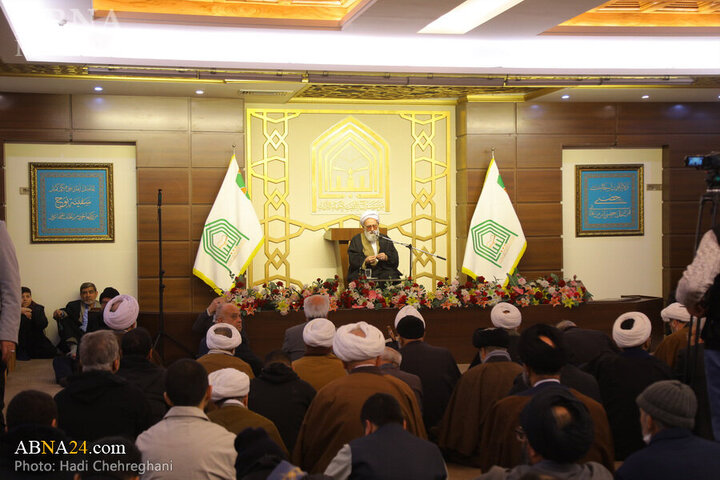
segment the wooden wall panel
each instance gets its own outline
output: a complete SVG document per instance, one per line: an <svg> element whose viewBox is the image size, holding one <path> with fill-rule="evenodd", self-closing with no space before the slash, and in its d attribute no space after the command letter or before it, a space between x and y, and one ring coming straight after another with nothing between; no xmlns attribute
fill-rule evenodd
<svg viewBox="0 0 720 480"><path fill-rule="evenodd" d="M668 268L663 268L663 293L664 298L668 298L669 293L675 290L678 282L682 277L685 267L672 267Z"/></svg>
<svg viewBox="0 0 720 480"><path fill-rule="evenodd" d="M562 172L558 169L552 170L517 170L517 190L519 193L518 201L523 203L542 202L562 202Z"/></svg>
<svg viewBox="0 0 720 480"><path fill-rule="evenodd" d="M72 138L72 131L68 129L50 129L44 130L30 129L26 130L8 129L0 129L0 141L15 142L69 142Z"/></svg>
<svg viewBox="0 0 720 480"><path fill-rule="evenodd" d="M191 279L189 277L175 278L165 277L163 282L166 287L164 293L164 310L168 312L187 312L191 311L190 288ZM157 278L140 278L138 281L138 300L141 311L158 311L159 306L158 295L158 285L159 283Z"/></svg>
<svg viewBox="0 0 720 480"><path fill-rule="evenodd" d="M208 307L211 301L217 296L211 287L206 284L196 276L192 276L190 281L192 290L191 301L192 305L191 307L193 312L200 312ZM198 242L193 242L195 245L195 252L197 249Z"/></svg>
<svg viewBox="0 0 720 480"><path fill-rule="evenodd" d="M518 266L519 272L532 271L560 271L563 267L563 263L562 240L554 237L527 237L527 248Z"/></svg>
<svg viewBox="0 0 720 480"><path fill-rule="evenodd" d="M515 168L516 164L516 135L468 135L466 138L466 153L467 159L466 163L468 168L488 168L492 156L492 149L495 148L495 157L498 167L506 169Z"/></svg>
<svg viewBox="0 0 720 480"><path fill-rule="evenodd" d="M71 129L70 104L70 95L11 93L1 93L0 98L0 129Z"/></svg>
<svg viewBox="0 0 720 480"><path fill-rule="evenodd" d="M244 118L245 116L243 100L222 99L205 99L193 98L191 101L191 111L192 119L191 128L193 132L203 131L212 132L244 132Z"/></svg>
<svg viewBox="0 0 720 480"><path fill-rule="evenodd" d="M516 211L526 237L533 236L555 236L559 238L562 233L562 207L561 203L533 204L520 203L516 205Z"/></svg>
<svg viewBox="0 0 720 480"><path fill-rule="evenodd" d="M148 97L97 95L72 95L72 127L76 129L127 130L139 130L143 131L152 130L159 131L166 130L188 130L188 99L177 97Z"/></svg>
<svg viewBox="0 0 720 480"><path fill-rule="evenodd" d="M607 148L615 142L613 135L543 135L533 134L531 135L518 135L517 140L518 151L517 156L517 162L518 168L562 168L562 154L563 148Z"/></svg>
<svg viewBox="0 0 720 480"><path fill-rule="evenodd" d="M163 240L171 241L176 240L189 241L190 207L186 205L168 205L163 207L162 213L163 227ZM158 239L157 216L157 207L154 205L138 205L138 241L154 241Z"/></svg>
<svg viewBox="0 0 720 480"><path fill-rule="evenodd" d="M705 180L706 176L704 171L700 171L693 168L665 168L663 171L663 201L699 201L700 197L706 190L706 185Z"/></svg>
<svg viewBox="0 0 720 480"><path fill-rule="evenodd" d="M137 168L137 180L138 188L137 193L138 199L138 203L142 204L146 203L153 204L157 204L158 189L162 189L163 200L163 204L187 204L189 200L189 174L188 169L170 168Z"/></svg>
<svg viewBox="0 0 720 480"><path fill-rule="evenodd" d="M698 217L698 202L667 202L663 204L663 234L695 234ZM707 231L710 227L710 210L706 207L703 217L703 222L701 228L701 232Z"/></svg>
<svg viewBox="0 0 720 480"><path fill-rule="evenodd" d="M611 134L615 132L616 106L602 103L579 103L571 104L549 103L526 103L517 105L517 134Z"/></svg>
<svg viewBox="0 0 720 480"><path fill-rule="evenodd" d="M474 169L466 171L467 184L468 192L470 192L467 203L476 204L482 189L485 179L487 173L487 169ZM501 169L499 171L507 192L511 200L515 199L516 186L515 185L515 169Z"/></svg>
<svg viewBox="0 0 720 480"><path fill-rule="evenodd" d="M552 274L554 274L562 278L563 274L562 270L548 270L544 269L538 270L522 269L518 269L519 274L520 274L529 281L533 281L540 278L544 278Z"/></svg>
<svg viewBox="0 0 720 480"><path fill-rule="evenodd" d="M190 238L200 240L205 222L212 207L212 204L201 204L199 205L192 205L191 210L191 217Z"/></svg>
<svg viewBox="0 0 720 480"><path fill-rule="evenodd" d="M187 276L192 274L192 265L194 262L194 255L191 262L190 242L183 242L163 241L163 267L165 271L165 275L169 277L178 277ZM138 276L142 278L158 277L158 243L149 241L138 242Z"/></svg>
<svg viewBox="0 0 720 480"><path fill-rule="evenodd" d="M473 134L511 134L516 132L516 109L514 103L470 103L466 105L467 123L462 133Z"/></svg>
<svg viewBox="0 0 720 480"><path fill-rule="evenodd" d="M694 244L695 238L694 234L678 235L680 234L664 235L667 246L663 256L663 267L685 267L691 263L694 256Z"/></svg>
<svg viewBox="0 0 720 480"><path fill-rule="evenodd" d="M219 133L192 133L192 167L222 167L227 168L233 152L233 145L236 145L236 160L241 169L244 165L244 136L240 133L227 134Z"/></svg>
<svg viewBox="0 0 720 480"><path fill-rule="evenodd" d="M74 134L74 141L115 142L136 143L136 167L187 167L190 163L189 135L185 132L148 132L123 130L109 131L77 130Z"/></svg>
<svg viewBox="0 0 720 480"><path fill-rule="evenodd" d="M214 202L227 170L226 168L191 168L192 188L191 204L210 204Z"/></svg>
<svg viewBox="0 0 720 480"><path fill-rule="evenodd" d="M695 134L700 133L720 133L720 110L716 105L708 103L632 103L630 104L619 104L618 109L617 132L621 134L646 133L658 133L662 134L683 133Z"/></svg>

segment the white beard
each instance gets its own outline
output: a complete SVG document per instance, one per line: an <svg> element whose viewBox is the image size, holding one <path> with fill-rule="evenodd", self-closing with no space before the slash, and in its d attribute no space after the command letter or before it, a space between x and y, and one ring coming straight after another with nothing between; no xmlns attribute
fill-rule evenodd
<svg viewBox="0 0 720 480"><path fill-rule="evenodd" d="M366 231L365 230L364 234L367 240L371 243L375 243L378 241L378 237L375 233Z"/></svg>

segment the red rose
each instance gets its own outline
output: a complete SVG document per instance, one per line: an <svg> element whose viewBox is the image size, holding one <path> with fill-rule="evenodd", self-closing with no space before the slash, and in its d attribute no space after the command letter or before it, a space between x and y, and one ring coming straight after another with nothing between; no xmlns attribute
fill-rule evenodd
<svg viewBox="0 0 720 480"><path fill-rule="evenodd" d="M559 287L564 287L566 286L566 282L564 280L560 280L558 283Z"/></svg>

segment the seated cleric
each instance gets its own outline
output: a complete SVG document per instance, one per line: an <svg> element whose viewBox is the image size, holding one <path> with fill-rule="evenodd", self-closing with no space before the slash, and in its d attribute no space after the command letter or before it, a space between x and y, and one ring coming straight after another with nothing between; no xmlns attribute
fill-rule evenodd
<svg viewBox="0 0 720 480"><path fill-rule="evenodd" d="M363 228L364 232L353 237L348 245L349 269L347 280L352 282L359 277L363 269L370 269L372 277L383 279L397 279L401 277L401 273L397 268L399 263L398 252L392 242L379 236L379 214L374 211L367 211L360 217L360 223Z"/></svg>

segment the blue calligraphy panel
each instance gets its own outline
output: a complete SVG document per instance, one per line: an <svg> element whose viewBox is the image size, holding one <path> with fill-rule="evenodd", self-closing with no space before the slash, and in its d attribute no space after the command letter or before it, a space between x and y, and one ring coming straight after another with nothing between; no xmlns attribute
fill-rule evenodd
<svg viewBox="0 0 720 480"><path fill-rule="evenodd" d="M593 167L585 168L580 165L579 170L581 213L581 224L578 230L578 235L595 233L620 234L642 234L642 167L612 169Z"/></svg>

